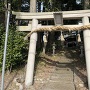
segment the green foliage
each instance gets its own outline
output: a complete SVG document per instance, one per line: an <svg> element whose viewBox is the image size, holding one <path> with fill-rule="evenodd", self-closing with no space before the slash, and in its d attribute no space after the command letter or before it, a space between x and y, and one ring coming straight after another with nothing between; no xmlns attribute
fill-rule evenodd
<svg viewBox="0 0 90 90"><path fill-rule="evenodd" d="M78 3L77 4L76 0L36 0L39 2L43 2L44 6L44 12L48 12L57 11L63 11L76 10L82 10L84 5L82 4L84 4L83 1L84 0L82 0ZM39 11L40 11L40 10L39 9Z"/></svg>
<svg viewBox="0 0 90 90"><path fill-rule="evenodd" d="M11 9L15 11L22 11L20 10L21 8L21 0L12 0L11 3Z"/></svg>
<svg viewBox="0 0 90 90"><path fill-rule="evenodd" d="M4 10L4 5L2 1L0 1L0 12Z"/></svg>
<svg viewBox="0 0 90 90"><path fill-rule="evenodd" d="M10 69L12 66L15 67L19 66L27 61L28 49L28 42L24 41L24 39L23 39L25 35L25 33L21 32L17 32L15 26L10 26L8 38L7 52L6 59L6 69ZM0 68L1 70L3 56L4 46L5 34L5 30L4 32L3 28L4 30L3 25L0 29L0 40L1 38L0 42L1 40L0 49ZM2 32L2 36L1 34Z"/></svg>

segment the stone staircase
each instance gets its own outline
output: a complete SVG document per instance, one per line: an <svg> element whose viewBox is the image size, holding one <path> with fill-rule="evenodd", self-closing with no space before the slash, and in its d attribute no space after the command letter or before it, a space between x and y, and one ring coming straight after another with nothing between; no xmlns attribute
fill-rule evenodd
<svg viewBox="0 0 90 90"><path fill-rule="evenodd" d="M47 83L41 90L75 90L74 79L74 63L73 65L72 60L68 59L66 59L66 58L62 56L63 57L58 58L58 62L59 60L58 64L57 62L55 68L49 79L49 81Z"/></svg>
<svg viewBox="0 0 90 90"><path fill-rule="evenodd" d="M75 69L76 71L76 66L75 62L79 61L78 58L79 54L78 56L77 51L73 50L68 52L68 50L67 50L63 52L60 52L54 56L51 56L51 53L49 56L49 54L43 57L41 54L41 59L40 57L42 63L44 63L43 67L42 65L37 65L36 74L35 72L34 81L34 85L30 87L31 88L27 90L88 90L84 85L84 84L83 85L83 87L81 87L82 82L83 84L84 82L83 83L82 79L78 74L77 76ZM77 88L77 85L79 85L80 84L81 85L79 86ZM78 77L78 81L77 79Z"/></svg>

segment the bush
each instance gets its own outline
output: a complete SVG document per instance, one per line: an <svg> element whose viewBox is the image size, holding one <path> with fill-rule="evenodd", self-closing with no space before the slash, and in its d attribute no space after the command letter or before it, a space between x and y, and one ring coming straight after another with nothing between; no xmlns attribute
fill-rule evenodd
<svg viewBox="0 0 90 90"><path fill-rule="evenodd" d="M10 70L12 68L10 67L15 67L19 66L24 63L26 62L28 53L28 43L29 42L25 41L24 40L25 33L23 32L18 32L16 31L16 27L14 26L10 26L8 38L7 52L6 59L6 69ZM5 33L3 25L1 25L0 30L0 42L1 40L0 45L0 71L1 69L3 57L4 45L5 37Z"/></svg>

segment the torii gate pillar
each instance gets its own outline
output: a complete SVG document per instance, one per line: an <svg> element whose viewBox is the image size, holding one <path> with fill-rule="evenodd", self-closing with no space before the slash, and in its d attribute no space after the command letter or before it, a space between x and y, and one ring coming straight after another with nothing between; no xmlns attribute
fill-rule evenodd
<svg viewBox="0 0 90 90"><path fill-rule="evenodd" d="M37 33L33 33L30 38L29 52L28 55L27 68L26 72L25 85L26 89L27 88L31 85L33 84L33 80L34 66L35 59L36 49L37 35ZM38 20L37 19L33 19L32 22L32 30L36 29L38 24Z"/></svg>
<svg viewBox="0 0 90 90"><path fill-rule="evenodd" d="M87 70L88 80L88 84L89 90L90 90L90 30L88 29L83 31L84 41L85 52L86 64ZM89 25L89 19L86 15L84 18L83 16L83 24L85 25Z"/></svg>

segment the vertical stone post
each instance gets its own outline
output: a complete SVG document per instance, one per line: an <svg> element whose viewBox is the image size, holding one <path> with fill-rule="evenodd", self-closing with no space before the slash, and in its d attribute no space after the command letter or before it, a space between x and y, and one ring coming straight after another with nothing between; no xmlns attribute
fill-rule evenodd
<svg viewBox="0 0 90 90"><path fill-rule="evenodd" d="M64 41L65 41L62 31L61 32L61 46L64 47Z"/></svg>
<svg viewBox="0 0 90 90"><path fill-rule="evenodd" d="M29 52L28 55L27 68L26 72L25 85L27 89L30 85L34 84L33 83L33 79L34 67L35 58L36 50L37 34L37 33L33 33L30 38ZM34 19L32 21L32 30L36 29L38 24L38 20Z"/></svg>
<svg viewBox="0 0 90 90"><path fill-rule="evenodd" d="M43 53L44 55L46 51L47 41L47 32L44 32L43 39Z"/></svg>
<svg viewBox="0 0 90 90"><path fill-rule="evenodd" d="M89 90L90 90L90 30L86 29L88 30L84 30L83 32L84 38L84 44L85 52L86 64L87 70L88 80L88 84ZM88 25L89 23L89 19L86 15L84 18L83 16L83 23L84 25Z"/></svg>
<svg viewBox="0 0 90 90"><path fill-rule="evenodd" d="M81 44L79 43L83 41L81 41L80 32L78 30L77 35L77 46ZM79 21L78 25L82 25L84 23L80 22Z"/></svg>

